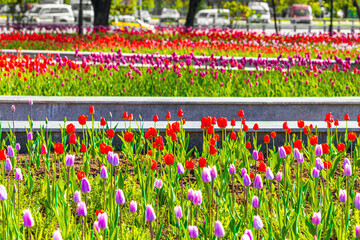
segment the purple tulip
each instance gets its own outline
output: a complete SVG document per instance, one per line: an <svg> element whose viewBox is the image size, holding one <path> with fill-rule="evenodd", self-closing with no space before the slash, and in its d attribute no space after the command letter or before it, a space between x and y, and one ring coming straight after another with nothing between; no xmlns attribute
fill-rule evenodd
<svg viewBox="0 0 360 240"><path fill-rule="evenodd" d="M298 148L294 148L294 159L297 160L300 158L300 152Z"/></svg>
<svg viewBox="0 0 360 240"><path fill-rule="evenodd" d="M319 176L319 170L318 169L314 167L312 171L312 174L313 178L318 178Z"/></svg>
<svg viewBox="0 0 360 240"><path fill-rule="evenodd" d="M102 166L100 172L100 177L103 179L107 179L108 177L108 175L107 170L105 166Z"/></svg>
<svg viewBox="0 0 360 240"><path fill-rule="evenodd" d="M180 175L184 174L185 170L184 172L184 168L182 164L180 163L178 163L177 166L178 175L179 173Z"/></svg>
<svg viewBox="0 0 360 240"><path fill-rule="evenodd" d="M356 195L354 203L356 209L360 209L360 193L356 193Z"/></svg>
<svg viewBox="0 0 360 240"><path fill-rule="evenodd" d="M244 177L244 176L247 172L248 171L244 168L242 168L241 171L241 176Z"/></svg>
<svg viewBox="0 0 360 240"><path fill-rule="evenodd" d="M321 222L321 212L319 211L318 213L316 212L313 213L312 222L314 225L319 225Z"/></svg>
<svg viewBox="0 0 360 240"><path fill-rule="evenodd" d="M322 159L318 157L317 159L316 157L316 168L319 170L323 170L324 168L324 164L322 160L320 160Z"/></svg>
<svg viewBox="0 0 360 240"><path fill-rule="evenodd" d="M72 167L74 165L75 155L71 155L67 154L66 156L66 160L65 163L67 167Z"/></svg>
<svg viewBox="0 0 360 240"><path fill-rule="evenodd" d="M62 238L60 230L56 230L53 234L53 240L63 240L63 238Z"/></svg>
<svg viewBox="0 0 360 240"><path fill-rule="evenodd" d="M7 193L6 188L2 185L0 185L0 201L8 200L7 199Z"/></svg>
<svg viewBox="0 0 360 240"><path fill-rule="evenodd" d="M137 202L133 200L130 202L130 204L129 208L131 213L135 213L137 210Z"/></svg>
<svg viewBox="0 0 360 240"><path fill-rule="evenodd" d="M283 176L282 172L278 172L276 176L275 180L279 182L282 181L282 174Z"/></svg>
<svg viewBox="0 0 360 240"><path fill-rule="evenodd" d="M348 158L345 158L344 161L343 166L345 167L346 164L352 165L351 164Z"/></svg>
<svg viewBox="0 0 360 240"><path fill-rule="evenodd" d="M350 177L352 175L352 171L351 166L350 164L346 164L344 167L344 175L348 177Z"/></svg>
<svg viewBox="0 0 360 240"><path fill-rule="evenodd" d="M270 167L267 167L266 172L266 179L271 180L275 179L274 178L274 174L272 172Z"/></svg>
<svg viewBox="0 0 360 240"><path fill-rule="evenodd" d="M193 189L189 189L188 192L187 197L189 201L193 201L194 197L194 190Z"/></svg>
<svg viewBox="0 0 360 240"><path fill-rule="evenodd" d="M254 196L252 200L252 207L254 208L258 208L259 206L259 198L256 196Z"/></svg>
<svg viewBox="0 0 360 240"><path fill-rule="evenodd" d="M217 170L215 164L210 170L211 179L213 180L214 179L217 177Z"/></svg>
<svg viewBox="0 0 360 240"><path fill-rule="evenodd" d="M31 99L29 99L29 105L33 105L33 100Z"/></svg>
<svg viewBox="0 0 360 240"><path fill-rule="evenodd" d="M91 187L89 182L85 176L82 180L81 185L81 192L83 193L87 193L91 191Z"/></svg>
<svg viewBox="0 0 360 240"><path fill-rule="evenodd" d="M254 160L258 160L258 151L257 150L253 150L252 157Z"/></svg>
<svg viewBox="0 0 360 240"><path fill-rule="evenodd" d="M125 204L125 197L123 191L119 189L117 189L115 197L116 197L116 202L117 204L121 204L121 205Z"/></svg>
<svg viewBox="0 0 360 240"><path fill-rule="evenodd" d="M23 179L23 177L22 172L20 168L16 168L15 171L15 180L22 181Z"/></svg>
<svg viewBox="0 0 360 240"><path fill-rule="evenodd" d="M11 145L9 145L7 151L7 155L10 157L14 157L14 151Z"/></svg>
<svg viewBox="0 0 360 240"><path fill-rule="evenodd" d="M360 237L360 225L356 225L356 238L359 239Z"/></svg>
<svg viewBox="0 0 360 240"><path fill-rule="evenodd" d="M254 187L257 189L262 189L263 187L263 183L261 177L261 175L257 174L254 181Z"/></svg>
<svg viewBox="0 0 360 240"><path fill-rule="evenodd" d="M243 178L243 182L244 186L250 186L251 184L251 180L248 174L246 173L245 173Z"/></svg>
<svg viewBox="0 0 360 240"><path fill-rule="evenodd" d="M18 143L16 143L16 150L19 151L20 151L21 147L22 146Z"/></svg>
<svg viewBox="0 0 360 240"><path fill-rule="evenodd" d="M261 219L260 216L257 215L253 217L253 226L255 229L259 229L258 230L263 228L263 224Z"/></svg>
<svg viewBox="0 0 360 240"><path fill-rule="evenodd" d="M317 144L315 150L315 155L319 157L321 157L323 153L322 146L319 144Z"/></svg>
<svg viewBox="0 0 360 240"><path fill-rule="evenodd" d="M5 162L5 170L7 171L11 171L12 169L12 164L10 160L10 159L7 158Z"/></svg>
<svg viewBox="0 0 360 240"><path fill-rule="evenodd" d="M250 229L246 229L241 239L242 240L254 240L252 232Z"/></svg>
<svg viewBox="0 0 360 240"><path fill-rule="evenodd" d="M161 179L156 179L155 183L155 187L158 189L161 189L163 187L163 183Z"/></svg>
<svg viewBox="0 0 360 240"><path fill-rule="evenodd" d="M283 146L281 148L280 146L278 150L280 158L284 159L285 157L286 159L286 152Z"/></svg>
<svg viewBox="0 0 360 240"><path fill-rule="evenodd" d="M119 158L118 154L114 154L113 156L112 165L114 166L118 166L119 164Z"/></svg>
<svg viewBox="0 0 360 240"><path fill-rule="evenodd" d="M74 203L78 203L81 202L81 195L80 191L75 191L74 195L73 200Z"/></svg>
<svg viewBox="0 0 360 240"><path fill-rule="evenodd" d="M27 136L27 140L32 141L33 140L33 136L32 132L29 132Z"/></svg>
<svg viewBox="0 0 360 240"><path fill-rule="evenodd" d="M194 205L201 205L202 201L202 195L201 190L197 190L199 191L194 191L194 195L193 202Z"/></svg>
<svg viewBox="0 0 360 240"><path fill-rule="evenodd" d="M99 213L98 218L98 227L101 229L106 229L108 226L108 217L106 212L102 213Z"/></svg>
<svg viewBox="0 0 360 240"><path fill-rule="evenodd" d="M98 221L95 221L93 225L94 229L99 233L100 231L99 224L98 226Z"/></svg>
<svg viewBox="0 0 360 240"><path fill-rule="evenodd" d="M180 219L183 217L181 206L177 206L174 208L175 214L175 218Z"/></svg>
<svg viewBox="0 0 360 240"><path fill-rule="evenodd" d="M303 153L300 153L300 154L298 161L297 159L298 163L303 163L304 159L303 161Z"/></svg>
<svg viewBox="0 0 360 240"><path fill-rule="evenodd" d="M86 203L84 202L79 202L78 204L78 208L77 210L78 216L83 217L85 217L87 214L87 210Z"/></svg>
<svg viewBox="0 0 360 240"><path fill-rule="evenodd" d="M107 161L111 164L113 164L114 153L109 151L107 155Z"/></svg>
<svg viewBox="0 0 360 240"><path fill-rule="evenodd" d="M235 164L230 164L230 165L228 170L230 175L234 175L236 171L236 169L234 165Z"/></svg>
<svg viewBox="0 0 360 240"><path fill-rule="evenodd" d="M156 220L156 216L154 210L150 204L149 203L146 207L146 221L151 222Z"/></svg>
<svg viewBox="0 0 360 240"><path fill-rule="evenodd" d="M190 237L193 238L197 238L199 235L199 231L197 227L198 226L190 226L192 225L188 226L189 234Z"/></svg>
<svg viewBox="0 0 360 240"><path fill-rule="evenodd" d="M215 220L214 231L214 235L219 238L223 237L225 236L225 232L221 222L218 219L216 222Z"/></svg>
<svg viewBox="0 0 360 240"><path fill-rule="evenodd" d="M26 227L30 228L34 226L34 220L29 209L25 209L23 212L23 221L24 227Z"/></svg>
<svg viewBox="0 0 360 240"><path fill-rule="evenodd" d="M339 201L342 202L346 202L347 196L347 194L346 189L342 190L341 188L339 191Z"/></svg>
<svg viewBox="0 0 360 240"><path fill-rule="evenodd" d="M204 183L208 183L211 182L211 178L210 169L206 167L204 167L202 173L202 179Z"/></svg>

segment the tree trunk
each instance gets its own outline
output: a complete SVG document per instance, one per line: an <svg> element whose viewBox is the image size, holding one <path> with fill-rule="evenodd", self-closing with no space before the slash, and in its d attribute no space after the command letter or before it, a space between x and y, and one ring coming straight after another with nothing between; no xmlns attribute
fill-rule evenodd
<svg viewBox="0 0 360 240"><path fill-rule="evenodd" d="M185 26L188 27L193 27L194 25L194 21L195 15L200 4L201 0L190 0L189 5L189 7L186 20Z"/></svg>
<svg viewBox="0 0 360 240"><path fill-rule="evenodd" d="M353 0L353 4L356 9L359 20L360 18L360 8L357 0Z"/></svg>
<svg viewBox="0 0 360 240"><path fill-rule="evenodd" d="M110 8L111 4L111 0L91 0L94 10L94 26L98 27L101 26L108 26L109 16Z"/></svg>

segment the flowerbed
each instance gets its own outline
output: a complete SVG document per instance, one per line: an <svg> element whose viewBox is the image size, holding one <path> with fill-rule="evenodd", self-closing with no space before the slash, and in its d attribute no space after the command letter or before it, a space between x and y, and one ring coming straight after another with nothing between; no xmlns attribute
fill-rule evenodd
<svg viewBox="0 0 360 240"><path fill-rule="evenodd" d="M125 31L111 32L104 30L99 33L92 33L81 38L76 34L66 34L67 28L63 32L56 28L52 31L47 30L47 33L35 33L25 29L21 32L14 31L9 34L0 34L0 48L7 49L19 48L23 49L48 50L63 50L74 51L79 48L82 51L106 51L110 52L113 48L116 52L120 47L123 52L132 52L170 54L175 51L178 54L189 54L192 52L196 55L209 55L213 54L219 56L238 56L257 57L260 51L264 57L277 57L280 53L285 57L292 56L296 54L303 56L309 55L312 58L316 58L319 53L327 58L336 55L343 58L347 57L354 58L359 54L358 40L359 34L338 34L331 37L325 34L306 34L285 35L265 34L227 29L228 30L216 29L203 30L199 29L189 30L180 27L178 28L159 28L154 32Z"/></svg>
<svg viewBox="0 0 360 240"><path fill-rule="evenodd" d="M134 121L132 114L124 113L123 118L127 126L125 131L116 135L116 126L112 126L111 119L102 117L99 126L94 125L95 108L89 107L90 119L83 114L77 119L82 128L82 133L75 135L75 125L65 121L61 129L61 141L53 141L45 126L37 133L30 128L25 147L18 144L14 132L8 132L0 147L1 173L0 198L2 219L0 233L3 239L44 239L53 235L53 239L145 239L154 238L211 239L215 238L234 239L238 238L247 239L353 239L360 236L359 216L360 194L355 191L359 184L358 176L360 146L357 134L349 131L342 140L337 132L338 121L330 112L324 117L328 126L327 141L319 144L315 128L311 125L305 126L302 120L297 121L300 134L293 134L285 121L283 128L286 136L283 146L278 149L274 148L275 131L261 139L257 138L258 125L247 126L243 110L239 111L237 120L233 119L229 122L226 118L203 117L200 124L203 131L203 150L200 154L196 149L187 149L189 138L183 129L186 114L179 110L174 120L169 112L165 118L169 123L165 135L160 135L156 128L159 117L154 115L154 127L142 130L140 121ZM116 149L112 142L116 138L120 138L122 145L120 149ZM26 148L28 153L25 157L19 154L21 147ZM220 135L214 133L215 124L222 130ZM234 125L240 125L240 131L234 131ZM248 132L250 126L255 132L252 136ZM12 114L16 115L15 106L11 106ZM350 121L349 115L345 115L343 120Z"/></svg>

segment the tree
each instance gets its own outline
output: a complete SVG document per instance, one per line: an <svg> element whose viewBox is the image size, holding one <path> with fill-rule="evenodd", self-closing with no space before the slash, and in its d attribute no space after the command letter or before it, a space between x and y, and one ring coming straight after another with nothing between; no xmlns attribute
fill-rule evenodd
<svg viewBox="0 0 360 240"><path fill-rule="evenodd" d="M91 0L94 10L94 26L107 26L109 21L109 15L111 4L111 0Z"/></svg>
<svg viewBox="0 0 360 240"><path fill-rule="evenodd" d="M188 27L193 27L194 25L194 23L195 15L197 11L200 4L201 0L190 0L189 5L189 7L186 20L185 26Z"/></svg>

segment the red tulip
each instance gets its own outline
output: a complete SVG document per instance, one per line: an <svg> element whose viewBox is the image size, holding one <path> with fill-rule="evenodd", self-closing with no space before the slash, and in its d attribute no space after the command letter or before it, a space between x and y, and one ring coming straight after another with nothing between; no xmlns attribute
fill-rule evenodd
<svg viewBox="0 0 360 240"><path fill-rule="evenodd" d="M347 114L345 114L344 119L345 121L349 121L350 119L349 115Z"/></svg>
<svg viewBox="0 0 360 240"><path fill-rule="evenodd" d="M112 146L108 145L106 145L105 152L105 154L109 154L108 153L113 151Z"/></svg>
<svg viewBox="0 0 360 240"><path fill-rule="evenodd" d="M63 154L64 150L64 145L63 144L58 142L58 144L57 142L54 149L55 153L56 153L60 155Z"/></svg>
<svg viewBox="0 0 360 240"><path fill-rule="evenodd" d="M357 122L360 123L360 113L357 117Z"/></svg>
<svg viewBox="0 0 360 240"><path fill-rule="evenodd" d="M133 114L131 112L128 116L127 120L130 121L134 120L133 119Z"/></svg>
<svg viewBox="0 0 360 240"><path fill-rule="evenodd" d="M115 133L113 129L108 129L106 133L107 134L107 138L110 139L112 139L115 135Z"/></svg>
<svg viewBox="0 0 360 240"><path fill-rule="evenodd" d="M82 125L86 125L86 123L88 116L82 115L80 115L78 119L79 124Z"/></svg>
<svg viewBox="0 0 360 240"><path fill-rule="evenodd" d="M106 126L107 123L104 117L101 117L100 125L102 126Z"/></svg>
<svg viewBox="0 0 360 240"><path fill-rule="evenodd" d="M270 138L269 135L266 134L264 137L264 143L269 143L270 142Z"/></svg>
<svg viewBox="0 0 360 240"><path fill-rule="evenodd" d="M316 135L312 136L310 138L310 144L314 146L314 145L318 144L318 139Z"/></svg>
<svg viewBox="0 0 360 240"><path fill-rule="evenodd" d="M172 154L166 154L164 157L165 164L168 165L173 165L174 163L174 155Z"/></svg>
<svg viewBox="0 0 360 240"><path fill-rule="evenodd" d="M186 161L185 164L185 168L189 170L193 169L194 167L194 161L190 160L188 161Z"/></svg>
<svg viewBox="0 0 360 240"><path fill-rule="evenodd" d="M158 122L159 120L158 115L156 113L153 118L154 123L155 122Z"/></svg>
<svg viewBox="0 0 360 240"><path fill-rule="evenodd" d="M335 119L334 121L334 125L336 126L340 126L339 125L338 119Z"/></svg>
<svg viewBox="0 0 360 240"><path fill-rule="evenodd" d="M218 119L217 124L218 122L218 127L222 129L227 127L227 119L222 117Z"/></svg>
<svg viewBox="0 0 360 240"><path fill-rule="evenodd" d="M70 135L69 140L69 144L74 144L74 146L77 142L76 136L74 133Z"/></svg>
<svg viewBox="0 0 360 240"><path fill-rule="evenodd" d="M199 167L201 168L206 167L206 162L207 162L205 158L201 157L199 159Z"/></svg>
<svg viewBox="0 0 360 240"><path fill-rule="evenodd" d="M236 140L237 136L237 134L236 133L232 131L230 135L230 139L235 140Z"/></svg>
<svg viewBox="0 0 360 240"><path fill-rule="evenodd" d="M151 170L156 170L157 168L157 162L154 160L152 160Z"/></svg>
<svg viewBox="0 0 360 240"><path fill-rule="evenodd" d="M309 126L305 126L304 129L304 134L308 135L309 134L311 133L311 127Z"/></svg>
<svg viewBox="0 0 360 240"><path fill-rule="evenodd" d="M74 124L71 123L67 125L66 128L66 132L69 134L73 134L75 132L75 128Z"/></svg>
<svg viewBox="0 0 360 240"><path fill-rule="evenodd" d="M85 176L85 172L83 171L78 171L77 174L77 178L80 182Z"/></svg>
<svg viewBox="0 0 360 240"><path fill-rule="evenodd" d="M248 141L246 144L246 149L251 149L251 143Z"/></svg>
<svg viewBox="0 0 360 240"><path fill-rule="evenodd" d="M291 150L292 152L291 147L292 146L287 145L285 145L284 148L287 155L291 154Z"/></svg>
<svg viewBox="0 0 360 240"><path fill-rule="evenodd" d="M348 139L351 141L355 141L357 137L356 133L352 132L349 132L348 135Z"/></svg>
<svg viewBox="0 0 360 240"><path fill-rule="evenodd" d="M265 172L266 170L266 166L264 162L260 162L258 169L259 172Z"/></svg>
<svg viewBox="0 0 360 240"><path fill-rule="evenodd" d="M241 110L239 110L238 114L239 118L244 118L244 112L242 108Z"/></svg>
<svg viewBox="0 0 360 240"><path fill-rule="evenodd" d="M221 139L220 138L218 134L214 134L214 138L217 142Z"/></svg>
<svg viewBox="0 0 360 240"><path fill-rule="evenodd" d="M122 118L123 120L127 120L129 116L128 117L128 112L126 111L124 111Z"/></svg>
<svg viewBox="0 0 360 240"><path fill-rule="evenodd" d="M173 132L177 133L180 132L180 126L179 122L176 122L172 123L172 128Z"/></svg>
<svg viewBox="0 0 360 240"><path fill-rule="evenodd" d="M206 128L206 132L208 135L212 135L214 132L214 127L212 124L210 127Z"/></svg>
<svg viewBox="0 0 360 240"><path fill-rule="evenodd" d="M7 157L7 153L6 149L2 149L4 150L0 150L0 161L5 161Z"/></svg>
<svg viewBox="0 0 360 240"><path fill-rule="evenodd" d="M263 161L264 160L264 156L262 152L258 152L258 161Z"/></svg>
<svg viewBox="0 0 360 240"><path fill-rule="evenodd" d="M131 132L126 132L124 135L124 140L127 142L132 142L133 140L133 133Z"/></svg>
<svg viewBox="0 0 360 240"><path fill-rule="evenodd" d="M330 169L331 167L331 162L329 161L324 161L324 168L326 169Z"/></svg>
<svg viewBox="0 0 360 240"><path fill-rule="evenodd" d="M298 128L303 128L304 126L304 121L302 120L298 120L297 122Z"/></svg>
<svg viewBox="0 0 360 240"><path fill-rule="evenodd" d="M102 154L106 154L106 143L100 143L100 153Z"/></svg>
<svg viewBox="0 0 360 240"><path fill-rule="evenodd" d="M218 152L217 151L214 145L210 145L210 155L214 155Z"/></svg>
<svg viewBox="0 0 360 240"><path fill-rule="evenodd" d="M177 137L176 133L173 132L171 135L171 140L173 141L177 141Z"/></svg>
<svg viewBox="0 0 360 240"><path fill-rule="evenodd" d="M271 135L271 138L276 138L277 135L275 131L272 131L270 135Z"/></svg>
<svg viewBox="0 0 360 240"><path fill-rule="evenodd" d="M323 154L327 154L330 153L330 149L328 144L327 143L323 143L322 146Z"/></svg>
<svg viewBox="0 0 360 240"><path fill-rule="evenodd" d="M254 132L255 131L259 130L259 127L257 123L255 123L253 127Z"/></svg>
<svg viewBox="0 0 360 240"><path fill-rule="evenodd" d="M153 141L153 148L156 148L158 150L163 150L164 148L164 144L162 136L157 136L155 139L154 143Z"/></svg>
<svg viewBox="0 0 360 240"><path fill-rule="evenodd" d="M96 210L96 216L100 215L98 214L100 213L104 213L103 210Z"/></svg>
<svg viewBox="0 0 360 240"><path fill-rule="evenodd" d="M171 114L168 110L166 117L167 120L170 120L171 118Z"/></svg>
<svg viewBox="0 0 360 240"><path fill-rule="evenodd" d="M325 122L333 122L334 120L333 121L333 117L331 113L332 112L330 112L326 114L325 118Z"/></svg>
<svg viewBox="0 0 360 240"><path fill-rule="evenodd" d="M241 129L245 132L246 132L250 129L249 128L245 123L243 126L243 129Z"/></svg>
<svg viewBox="0 0 360 240"><path fill-rule="evenodd" d="M296 147L298 150L302 150L302 141L300 140L296 140L293 145L295 149Z"/></svg>
<svg viewBox="0 0 360 240"><path fill-rule="evenodd" d="M288 124L289 123L285 122L283 124L283 130L286 131L289 127L288 128Z"/></svg>
<svg viewBox="0 0 360 240"><path fill-rule="evenodd" d="M254 179L255 177L254 173L252 172L250 172L250 179Z"/></svg>
<svg viewBox="0 0 360 240"><path fill-rule="evenodd" d="M87 148L85 144L82 144L80 150L80 152L85 153L87 150Z"/></svg>
<svg viewBox="0 0 360 240"><path fill-rule="evenodd" d="M89 114L91 115L95 114L94 106L90 106L89 109Z"/></svg>
<svg viewBox="0 0 360 240"><path fill-rule="evenodd" d="M149 150L148 153L149 156L153 156L153 154L152 150Z"/></svg>
<svg viewBox="0 0 360 240"><path fill-rule="evenodd" d="M231 126L234 126L232 127L236 126L236 122L235 119L232 119L231 122Z"/></svg>
<svg viewBox="0 0 360 240"><path fill-rule="evenodd" d="M337 146L337 150L340 152L344 152L345 150L345 145L342 143L338 143Z"/></svg>
<svg viewBox="0 0 360 240"><path fill-rule="evenodd" d="M177 115L179 117L183 117L183 113L182 109L179 109Z"/></svg>

